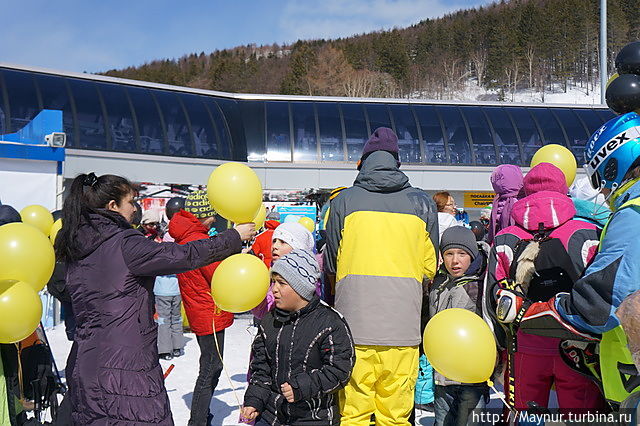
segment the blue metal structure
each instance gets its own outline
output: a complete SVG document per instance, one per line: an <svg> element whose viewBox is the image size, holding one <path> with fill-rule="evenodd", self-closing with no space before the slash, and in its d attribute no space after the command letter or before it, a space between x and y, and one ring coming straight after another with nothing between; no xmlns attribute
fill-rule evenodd
<svg viewBox="0 0 640 426"><path fill-rule="evenodd" d="M55 132L63 132L63 111L47 110L46 109L41 111L30 121L13 133L0 134L0 158L11 158L37 160L44 160L62 162L65 157L65 149L48 146L45 140L45 136Z"/></svg>
<svg viewBox="0 0 640 426"><path fill-rule="evenodd" d="M545 144L558 143L571 149L581 163L588 136L615 114L603 106L597 106L438 102L401 99L365 99L256 95L242 95L177 87L91 75L58 73L0 65L0 133L18 132L44 109L62 110L63 131L67 133L67 148L84 150L147 154L204 159L296 163L335 163L356 162L370 133L381 125L393 128L400 139L400 156L403 164L492 166L505 163L527 166L536 150Z"/></svg>

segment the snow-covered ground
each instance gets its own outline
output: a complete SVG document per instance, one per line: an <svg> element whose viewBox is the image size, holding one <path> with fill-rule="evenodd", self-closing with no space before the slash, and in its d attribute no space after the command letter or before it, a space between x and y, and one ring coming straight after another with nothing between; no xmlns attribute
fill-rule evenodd
<svg viewBox="0 0 640 426"><path fill-rule="evenodd" d="M244 392L246 388L246 375L249 358L249 353L255 330L252 324L252 315L244 314L236 317L234 324L226 331L224 347L224 359L227 372L229 377L223 372L211 403L210 408L214 418L213 425L237 425L239 416L238 404L242 403ZM171 405L174 421L177 426L183 426L187 424L193 389L198 373L199 349L194 335L190 333L185 335L187 342L184 355L169 361L160 361L165 371L173 363L175 367L166 380L166 386ZM71 344L66 338L63 324L47 330L47 335L58 367L64 377L64 368ZM423 425L432 425L434 419L432 413L416 411L416 424ZM500 400L493 394L490 407L500 407Z"/></svg>

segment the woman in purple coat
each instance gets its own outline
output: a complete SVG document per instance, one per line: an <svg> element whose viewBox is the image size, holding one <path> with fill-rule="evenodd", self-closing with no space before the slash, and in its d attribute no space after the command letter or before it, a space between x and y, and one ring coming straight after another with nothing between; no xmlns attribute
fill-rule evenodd
<svg viewBox="0 0 640 426"><path fill-rule="evenodd" d="M112 175L97 176L92 173L79 175L73 182L63 209L63 226L56 240L55 248L58 259L68 264L67 283L77 324L75 339L67 364L67 374L74 425L174 425L157 352L157 327L153 319L154 307L153 287L155 275L175 274L202 267L241 251L241 241L250 239L255 233L253 224L243 224L219 234L213 238L180 245L173 243L155 243L131 228L129 222L135 213L134 188L126 179Z"/></svg>

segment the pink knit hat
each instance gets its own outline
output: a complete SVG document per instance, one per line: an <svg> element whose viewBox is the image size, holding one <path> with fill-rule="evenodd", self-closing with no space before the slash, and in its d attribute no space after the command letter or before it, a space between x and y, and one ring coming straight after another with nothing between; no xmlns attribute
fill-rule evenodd
<svg viewBox="0 0 640 426"><path fill-rule="evenodd" d="M539 163L528 172L524 178L524 191L527 196L542 191L552 191L567 195L568 189L564 173L557 167L550 163Z"/></svg>

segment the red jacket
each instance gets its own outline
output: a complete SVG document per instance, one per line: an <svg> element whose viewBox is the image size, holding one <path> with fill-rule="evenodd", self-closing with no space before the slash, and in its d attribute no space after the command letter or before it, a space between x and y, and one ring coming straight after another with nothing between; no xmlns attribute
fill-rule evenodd
<svg viewBox="0 0 640 426"><path fill-rule="evenodd" d="M267 220L265 223L266 230L261 233L256 237L251 249L255 255L261 258L268 268L271 268L272 258L272 238L274 231L280 224L280 222L273 220Z"/></svg>
<svg viewBox="0 0 640 426"><path fill-rule="evenodd" d="M211 279L215 270L221 262L215 262L211 264L201 268L178 274L178 278L182 300L191 330L198 336L213 334L213 320L215 319L216 332L229 327L233 322L234 317L232 313L220 310L215 304L211 295ZM206 227L192 214L181 209L172 218L169 224L169 232L176 242L183 245L191 241L209 238Z"/></svg>

